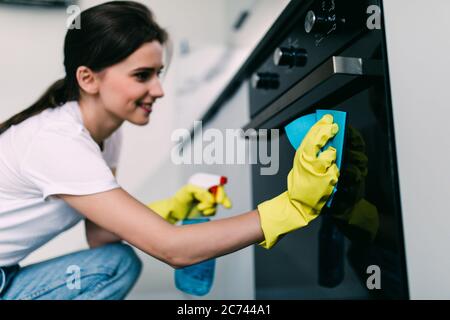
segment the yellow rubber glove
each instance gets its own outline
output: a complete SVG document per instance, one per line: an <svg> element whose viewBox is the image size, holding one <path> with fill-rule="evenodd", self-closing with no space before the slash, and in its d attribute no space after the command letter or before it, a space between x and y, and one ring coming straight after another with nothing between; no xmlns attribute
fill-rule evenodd
<svg viewBox="0 0 450 320"><path fill-rule="evenodd" d="M316 218L325 204L338 180L339 171L335 163L336 157L336 150L330 147L318 155L320 150L338 131L338 125L333 123L333 117L328 114L318 121L309 131L302 142L295 155L292 168L287 178L287 191L272 199L258 205L261 224L265 239L259 244L269 250L280 238L289 232L305 226L312 220Z"/></svg>
<svg viewBox="0 0 450 320"><path fill-rule="evenodd" d="M232 205L231 201L225 191L224 186L218 186L217 189L215 196L215 203L217 204L221 204L224 208L228 209L232 207Z"/></svg>
<svg viewBox="0 0 450 320"><path fill-rule="evenodd" d="M210 216L216 213L216 207L218 203L222 204L225 208L231 208L231 203L222 186L218 187L217 190L216 197L206 189L190 184L184 186L171 198L153 202L146 206L157 213L167 221L173 224L192 215L201 215ZM220 198L218 195L220 192Z"/></svg>
<svg viewBox="0 0 450 320"><path fill-rule="evenodd" d="M224 186L220 185L221 186L217 186L216 191L214 195L214 207L210 207L208 203L200 203L189 212L187 216L189 218L195 218L203 216L213 216L216 212L216 208L218 204L222 205L223 207L227 209L231 208L232 204L225 191Z"/></svg>

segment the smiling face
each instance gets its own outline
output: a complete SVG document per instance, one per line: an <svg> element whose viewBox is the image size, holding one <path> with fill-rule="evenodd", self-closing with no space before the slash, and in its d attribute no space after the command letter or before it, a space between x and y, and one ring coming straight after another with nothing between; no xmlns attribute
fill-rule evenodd
<svg viewBox="0 0 450 320"><path fill-rule="evenodd" d="M157 41L153 41L144 44L124 60L119 63L109 67L99 73L100 79L98 90L98 95L105 110L112 116L121 120L125 120L138 125L144 125L148 123L153 104L159 98L163 97L164 93L160 82L159 75L163 67L162 59L163 49L161 44Z"/></svg>

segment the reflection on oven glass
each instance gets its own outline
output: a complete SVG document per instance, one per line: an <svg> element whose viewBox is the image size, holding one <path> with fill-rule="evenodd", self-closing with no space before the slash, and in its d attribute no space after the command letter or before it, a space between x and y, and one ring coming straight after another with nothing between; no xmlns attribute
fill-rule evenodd
<svg viewBox="0 0 450 320"><path fill-rule="evenodd" d="M349 263L360 279L361 283L368 285L368 271L372 266L381 269L380 290L369 290L369 294L375 297L390 298L399 298L404 296L400 263L399 235L396 226L399 214L395 204L393 157L386 118L385 91L383 83L376 83L368 90L337 107L348 112L349 121L346 130L346 139L338 187L331 207L323 209L323 218L319 238L321 249L319 260L319 281L322 286L332 287L341 283L343 277L340 273L340 260L344 260L346 255ZM340 240L338 232L349 240L349 245L344 250L344 240ZM366 101L365 105L370 108L362 107L361 101ZM320 276L321 270L324 276Z"/></svg>
<svg viewBox="0 0 450 320"><path fill-rule="evenodd" d="M323 209L322 223L319 233L319 285L332 288L342 283L344 276L344 255L345 241L342 233L353 242L369 245L376 237L379 227L379 219L377 207L364 198L365 183L368 171L368 160L364 138L358 130L350 125L345 128L346 133L343 160L343 165L340 171L339 184L331 206Z"/></svg>
<svg viewBox="0 0 450 320"><path fill-rule="evenodd" d="M346 130L346 141L344 153L344 166L340 169L339 187L334 198L332 208L325 208L324 213L330 215L335 219L335 223L339 226L341 230L349 239L361 243L372 242L375 238L377 234L379 226L379 217L377 209L374 205L364 198L365 183L368 171L368 159L364 140L360 132L351 126L348 126Z"/></svg>

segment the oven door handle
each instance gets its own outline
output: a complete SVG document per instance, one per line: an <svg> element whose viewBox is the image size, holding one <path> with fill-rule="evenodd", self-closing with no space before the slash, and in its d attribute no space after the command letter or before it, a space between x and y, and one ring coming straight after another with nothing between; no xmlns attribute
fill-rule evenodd
<svg viewBox="0 0 450 320"><path fill-rule="evenodd" d="M352 57L333 56L330 58L282 95L250 121L243 129L257 129L263 124L288 107L293 103L332 78L337 77L347 77L353 80L358 78L375 77L383 76L383 66L381 60L372 60ZM361 87L355 86L355 90L361 90Z"/></svg>

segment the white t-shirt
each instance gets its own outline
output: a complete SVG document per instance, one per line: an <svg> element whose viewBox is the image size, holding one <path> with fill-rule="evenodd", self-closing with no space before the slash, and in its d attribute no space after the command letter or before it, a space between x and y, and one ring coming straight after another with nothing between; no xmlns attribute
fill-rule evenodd
<svg viewBox="0 0 450 320"><path fill-rule="evenodd" d="M110 169L116 168L121 144L121 130L116 130L104 143L103 153L84 126L79 105L76 101L70 101L60 107L47 109L0 134L0 266L8 266L18 263L33 251L64 231L78 223L84 216L53 195L58 194L85 195L107 191L120 187Z"/></svg>

